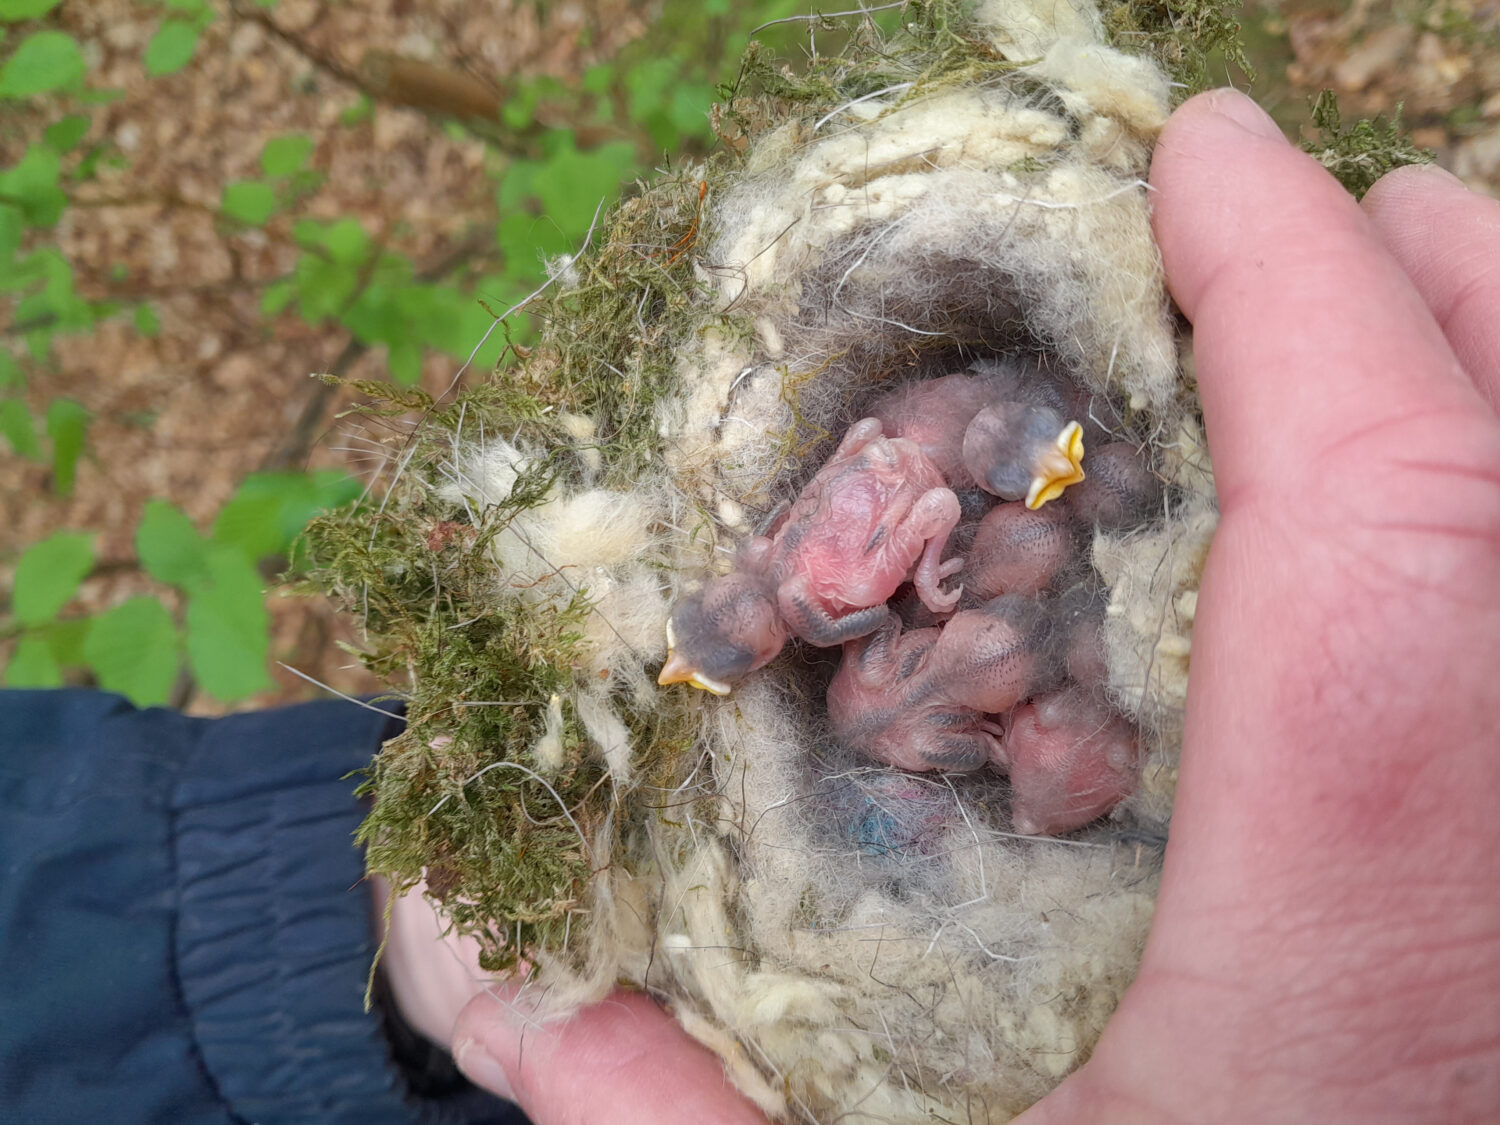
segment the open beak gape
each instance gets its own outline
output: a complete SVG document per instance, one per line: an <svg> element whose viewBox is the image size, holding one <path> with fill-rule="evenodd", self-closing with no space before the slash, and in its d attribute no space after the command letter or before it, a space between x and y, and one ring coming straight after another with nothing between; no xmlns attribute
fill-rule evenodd
<svg viewBox="0 0 1500 1125"><path fill-rule="evenodd" d="M686 660L670 649L667 659L658 678L658 683L663 686L678 683L688 683L693 686L720 696L730 694L730 686L706 677Z"/></svg>
<svg viewBox="0 0 1500 1125"><path fill-rule="evenodd" d="M1060 496L1066 488L1085 479L1081 463L1084 455L1082 428L1077 421L1069 421L1052 444L1038 457L1035 467L1036 473L1031 482L1025 501L1026 507L1031 510L1039 509L1043 504Z"/></svg>

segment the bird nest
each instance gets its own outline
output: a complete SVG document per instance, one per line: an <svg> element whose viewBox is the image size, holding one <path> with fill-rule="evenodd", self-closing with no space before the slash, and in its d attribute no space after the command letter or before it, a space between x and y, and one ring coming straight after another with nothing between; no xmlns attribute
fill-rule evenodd
<svg viewBox="0 0 1500 1125"><path fill-rule="evenodd" d="M796 76L751 51L735 96L715 111L724 152L640 191L598 222L585 251L554 266L540 341L452 404L376 387L393 413L419 411L380 502L321 518L308 533L321 582L362 618L370 644L360 655L407 697L409 729L381 752L370 773L369 865L407 886L423 878L457 928L480 937L490 969L527 961L545 1006L563 1013L625 980L669 998L684 1026L723 1057L735 1082L770 1113L801 1120L1006 1120L1083 1060L1134 972L1151 914L1174 783L1198 576L1215 519L1211 476L1151 233L1144 171L1170 102L1163 66L1194 68L1205 46L1166 32L1169 9L994 1L910 4L894 38L859 24L843 54ZM1105 606L1093 649L1111 706L1135 725L1143 755L1138 789L1105 818L1059 837L1017 833L1006 779L997 771L906 773L864 758L831 734L826 697L837 651L794 645L723 698L658 684L671 605L696 580L729 567L735 551L809 483L850 426L893 389L978 365L1008 364L1065 376L1095 404L1094 423L1131 448L1160 483L1148 513L1085 536L1080 565ZM1197 26L1223 33L1222 11L1204 7Z"/></svg>

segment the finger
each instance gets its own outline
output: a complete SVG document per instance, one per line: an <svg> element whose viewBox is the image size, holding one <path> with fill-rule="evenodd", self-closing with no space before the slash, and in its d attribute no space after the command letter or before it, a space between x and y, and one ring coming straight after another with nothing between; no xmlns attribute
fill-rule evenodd
<svg viewBox="0 0 1500 1125"><path fill-rule="evenodd" d="M1493 407L1500 407L1500 202L1469 191L1456 177L1431 165L1406 167L1387 174L1366 195L1362 205L1378 236L1420 293L1465 369Z"/></svg>
<svg viewBox="0 0 1500 1125"><path fill-rule="evenodd" d="M1223 518L1201 582L1174 837L1158 920L1173 917L1174 887L1191 888L1201 904L1229 891L1262 910L1314 909L1377 869L1390 886L1419 882L1422 857L1406 848L1413 832L1434 849L1446 840L1467 857L1489 837L1463 830L1493 771L1476 749L1492 726L1500 690L1489 670L1500 655L1500 550L1500 429L1415 288L1378 240L1362 211L1320 166L1285 142L1268 118L1243 96L1219 90L1186 102L1165 128L1151 171L1158 198L1156 225L1173 293L1194 325L1198 375ZM1191 930L1164 927L1152 938L1158 952Z"/></svg>
<svg viewBox="0 0 1500 1125"><path fill-rule="evenodd" d="M1317 163L1288 144L1267 116L1244 96L1222 89L1191 99L1168 122L1155 153L1151 175L1157 202L1155 225L1173 295L1194 326L1200 388L1224 512L1252 496L1274 503L1340 503L1349 458L1401 439L1440 448L1446 421L1473 408L1479 399L1416 290L1376 238L1360 208Z"/></svg>
<svg viewBox="0 0 1500 1125"><path fill-rule="evenodd" d="M392 899L390 882L376 873L368 877L376 900L377 916L388 920L381 966L397 1006L407 1023L432 1041L447 1047L455 1020L462 1008L491 984L491 977L479 968L480 945L474 938L458 935L431 899L424 879L403 895Z"/></svg>
<svg viewBox="0 0 1500 1125"><path fill-rule="evenodd" d="M529 996L514 986L473 1000L460 1015L455 1028L454 1057L461 1070L475 1083L519 1103L536 1125L678 1125L711 1121L734 1125L767 1125L765 1118L729 1084L720 1061L687 1034L646 995L623 991L562 1021L541 1023L527 1012Z"/></svg>
<svg viewBox="0 0 1500 1125"><path fill-rule="evenodd" d="M1396 1119L1434 1117L1433 1108L1482 1103L1496 1088L1458 1076L1498 1041L1492 1002L1500 970L1493 902L1472 893L1500 854L1500 825L1492 816L1500 759L1492 752L1500 685L1500 429L1423 301L1371 224L1324 170L1288 145L1263 113L1242 97L1222 91L1188 101L1165 128L1154 159L1156 228L1173 293L1195 328L1195 355L1223 519L1206 562L1192 649L1183 756L1170 842L1142 969L1087 1065L1024 1119L1037 1125L1077 1121ZM1442 1119L1493 1119L1493 1101L1480 1112L1441 1112Z"/></svg>

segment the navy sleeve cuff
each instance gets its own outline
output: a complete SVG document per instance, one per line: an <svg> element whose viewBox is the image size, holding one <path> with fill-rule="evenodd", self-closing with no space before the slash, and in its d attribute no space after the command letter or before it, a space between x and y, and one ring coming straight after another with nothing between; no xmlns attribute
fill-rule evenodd
<svg viewBox="0 0 1500 1125"><path fill-rule="evenodd" d="M0 692L0 954L7 968L0 981L0 1118L42 1123L78 1121L362 1125L482 1125L521 1121L513 1107L464 1085L415 1091L396 1062L380 1016L363 1008L364 983L376 945L371 897L352 835L363 814L351 776L400 725L383 704L377 712L338 700L211 720L134 708L120 698L91 691Z"/></svg>

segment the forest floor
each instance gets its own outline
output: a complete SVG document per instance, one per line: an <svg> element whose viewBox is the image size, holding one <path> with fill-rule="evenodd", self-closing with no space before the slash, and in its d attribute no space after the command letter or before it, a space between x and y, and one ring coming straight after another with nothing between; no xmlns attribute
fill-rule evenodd
<svg viewBox="0 0 1500 1125"><path fill-rule="evenodd" d="M34 410L60 394L79 400L95 419L72 496L54 496L45 465L0 456L0 560L61 527L98 531L100 564L79 595L82 609L99 609L151 585L134 564L133 532L147 498L169 498L205 529L246 473L263 469L337 466L365 475L374 451L368 421L339 417L351 400L308 375L331 371L353 379L386 376L384 350L362 348L342 327L311 327L290 309L265 317L259 307L266 286L292 269L298 252L287 221L275 218L263 228L231 229L215 219L222 184L254 174L266 139L295 130L320 138L310 164L324 176L298 209L301 218L357 217L373 241L409 257L418 271L474 280L494 271L494 187L485 140L433 120L459 98L493 114L508 76L548 74L568 83L648 28L654 7L638 0L596 0L542 5L516 0L282 0L270 10L239 0L207 29L193 62L174 76L148 78L140 58L162 13L131 0L95 0L61 7L61 23L86 49L95 81L123 91L92 123L129 161L81 186L55 235L90 300L149 297L161 323L155 336L141 335L125 318L102 322L88 335L58 336L52 368L30 386ZM1307 128L1309 98L1326 86L1339 93L1346 120L1404 107L1403 121L1414 141L1476 189L1500 196L1500 2L1348 4L1258 0L1243 12L1247 44L1258 73L1251 90L1293 136ZM344 692L377 688L333 642L354 639L328 604L272 591L272 657ZM277 667L277 688L240 705L259 706L317 694L304 680ZM452 384L459 362L429 351L420 382L435 393ZM0 164L9 163L27 138L0 136ZM204 695L181 701L200 713L223 709Z"/></svg>

